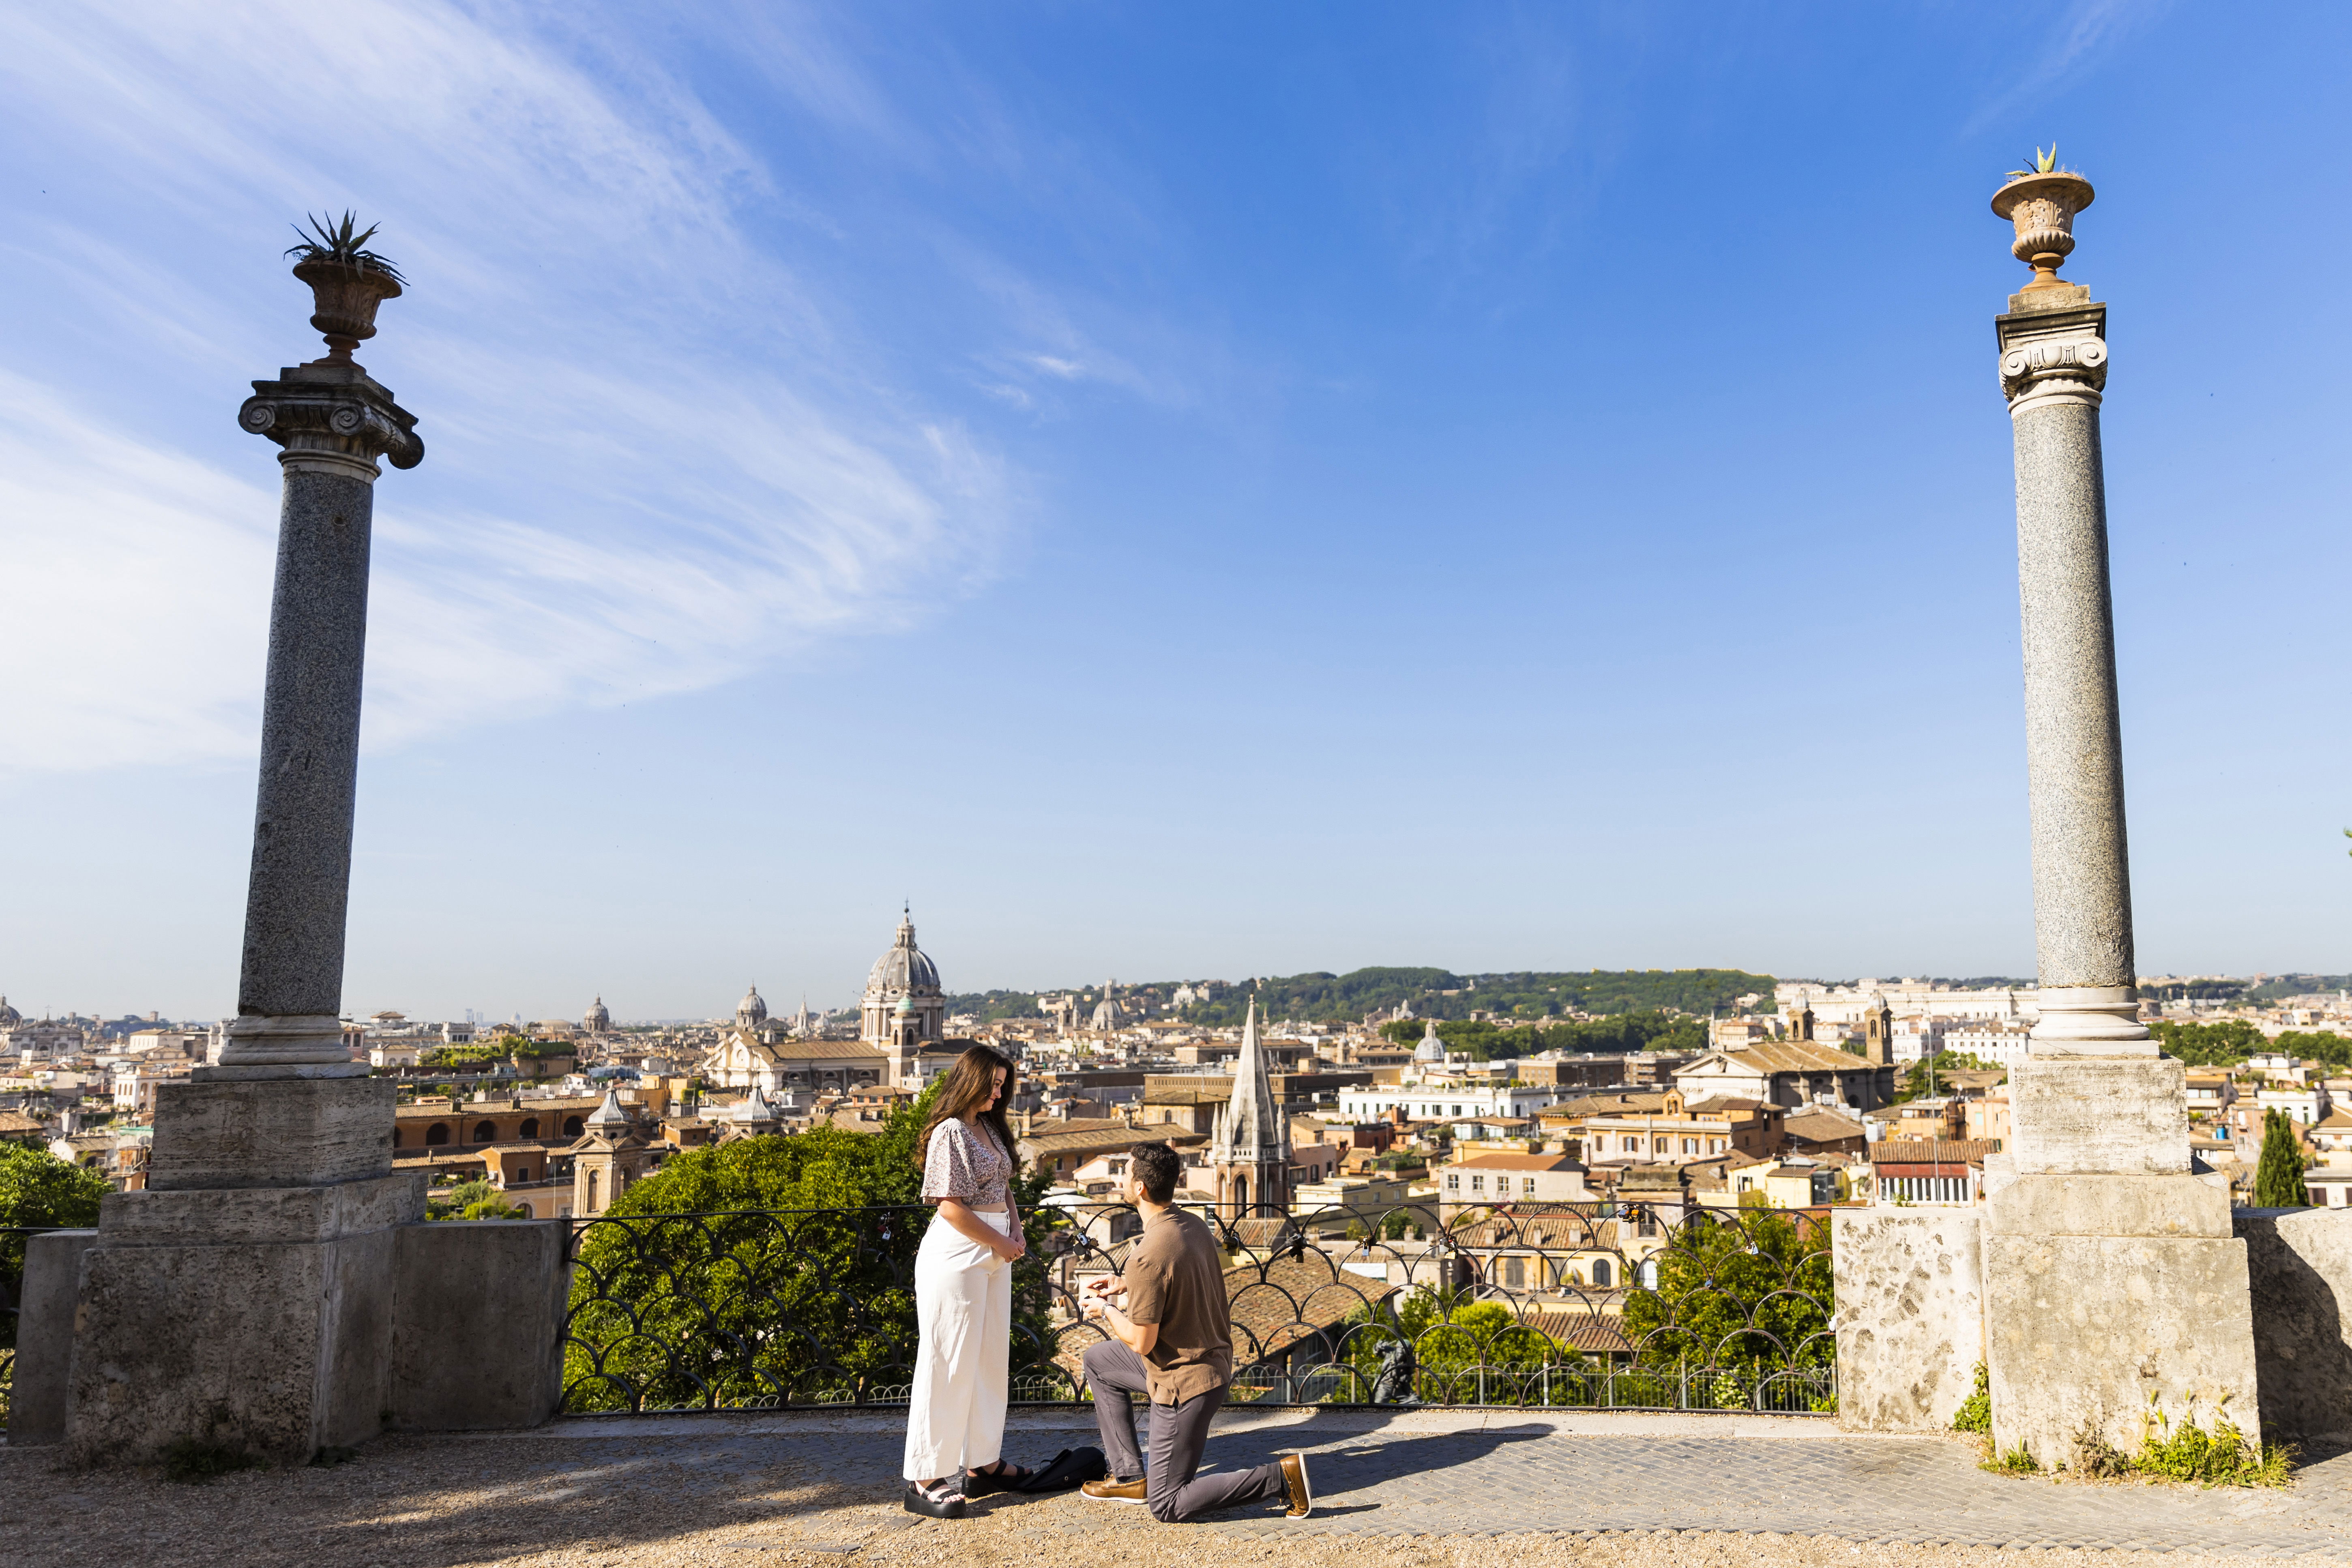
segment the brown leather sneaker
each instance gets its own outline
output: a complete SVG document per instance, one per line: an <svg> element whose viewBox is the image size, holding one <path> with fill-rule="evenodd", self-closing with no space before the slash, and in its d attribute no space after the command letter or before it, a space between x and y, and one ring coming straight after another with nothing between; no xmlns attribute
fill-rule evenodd
<svg viewBox="0 0 2352 1568"><path fill-rule="evenodd" d="M1147 1479L1139 1477L1131 1479L1122 1480L1108 1478L1084 1482L1080 1489L1083 1495L1093 1500L1140 1504L1147 1502Z"/></svg>
<svg viewBox="0 0 2352 1568"><path fill-rule="evenodd" d="M1306 1456L1302 1453L1291 1453L1281 1457L1280 1465L1284 1476L1288 1504L1286 1518L1296 1520L1307 1518L1312 1512L1313 1498L1307 1473Z"/></svg>

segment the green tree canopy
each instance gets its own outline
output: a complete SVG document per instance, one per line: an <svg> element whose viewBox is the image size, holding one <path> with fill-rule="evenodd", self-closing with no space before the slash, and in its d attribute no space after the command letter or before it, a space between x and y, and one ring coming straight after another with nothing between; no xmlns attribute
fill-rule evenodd
<svg viewBox="0 0 2352 1568"><path fill-rule="evenodd" d="M9 1232L15 1228L90 1227L98 1222L100 1201L112 1188L101 1175L59 1159L36 1145L0 1141L0 1285L12 1300L23 1271L26 1235ZM14 1345L16 1319L11 1314L0 1318L0 1345Z"/></svg>
<svg viewBox="0 0 2352 1568"><path fill-rule="evenodd" d="M1381 1371L1382 1348L1400 1338L1412 1348L1415 1363L1414 1393L1432 1403L1469 1403L1479 1398L1479 1371L1487 1372L1483 1392L1487 1403L1542 1404L1546 1383L1529 1374L1548 1366L1556 1372L1581 1372L1591 1364L1583 1353L1519 1322L1512 1309L1499 1301L1473 1300L1465 1291L1416 1289L1396 1299L1354 1310L1338 1330L1339 1361L1355 1372L1339 1392L1342 1400L1360 1401L1369 1398ZM1555 1403L1568 1398L1564 1382L1553 1390Z"/></svg>
<svg viewBox="0 0 2352 1568"><path fill-rule="evenodd" d="M1828 1324L1834 1307L1830 1227L1825 1218L1779 1211L1742 1209L1720 1217L1701 1213L1678 1227L1672 1244L1655 1257L1655 1284L1627 1293L1622 1330L1643 1364L1722 1367L1761 1373L1826 1365L1836 1356Z"/></svg>
<svg viewBox="0 0 2352 1568"><path fill-rule="evenodd" d="M2264 1112L2264 1134L2256 1172L2254 1203L2259 1207L2287 1207L2308 1206L2310 1197L2304 1184L2305 1156L2289 1118L2283 1110L2272 1110Z"/></svg>
<svg viewBox="0 0 2352 1568"><path fill-rule="evenodd" d="M2204 1024L2156 1021L2149 1026L2167 1053L2190 1066L2232 1066L2254 1054L2274 1048L2252 1024L2243 1019L2225 1019Z"/></svg>
<svg viewBox="0 0 2352 1568"><path fill-rule="evenodd" d="M628 1188L579 1237L566 1355L567 1407L577 1410L748 1405L872 1398L908 1381L917 1343L912 1266L929 1214L920 1207L917 1147L938 1083L870 1134L824 1127L793 1134L742 1139L669 1156L661 1171ZM1015 1187L1033 1251L1015 1268L1015 1379L1051 1354L1039 1245L1060 1217L1033 1206L1045 1180L1029 1177Z"/></svg>
<svg viewBox="0 0 2352 1568"><path fill-rule="evenodd" d="M1912 1065L1905 1075L1895 1100L1898 1103L1917 1099L1929 1094L1931 1079L1935 1079L1935 1088L1939 1091L1947 1087L1940 1081L1940 1075L1954 1070L2000 1070L2000 1064L1984 1061L1969 1053L1958 1051L1944 1051L1937 1055L1932 1064L1925 1058Z"/></svg>

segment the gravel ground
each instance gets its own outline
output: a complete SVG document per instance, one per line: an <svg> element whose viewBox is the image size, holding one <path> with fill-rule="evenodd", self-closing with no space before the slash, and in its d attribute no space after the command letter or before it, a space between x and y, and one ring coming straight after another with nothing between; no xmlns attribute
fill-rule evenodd
<svg viewBox="0 0 2352 1568"><path fill-rule="evenodd" d="M887 1440L811 1434L793 1436L383 1438L341 1467L237 1474L194 1487L129 1473L78 1473L60 1468L56 1450L0 1448L0 1552L9 1563L224 1568L245 1564L441 1568L478 1565L791 1563L1159 1565L1189 1568L1265 1562L1288 1568L1545 1568L1549 1564L1645 1568L1703 1564L2015 1564L2025 1553L1987 1546L1884 1544L1819 1535L1688 1531L1347 1536L1303 1532L1263 1510L1192 1526L1160 1526L1140 1509L1061 1497L985 1499L982 1517L961 1521L921 1521L899 1510L887 1477ZM2166 1565L2345 1561L2333 1554L2281 1555L2259 1557L2179 1552L2033 1551L2031 1563ZM1342 1491L1317 1517L1377 1524L1385 1504Z"/></svg>

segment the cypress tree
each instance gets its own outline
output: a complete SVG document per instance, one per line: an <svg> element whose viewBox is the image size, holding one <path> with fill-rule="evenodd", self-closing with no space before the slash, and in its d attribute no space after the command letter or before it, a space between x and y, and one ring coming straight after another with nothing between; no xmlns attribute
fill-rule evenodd
<svg viewBox="0 0 2352 1568"><path fill-rule="evenodd" d="M2287 1115L2283 1110L2272 1110L2264 1113L2264 1135L2256 1173L2254 1201L2257 1207L2308 1206L2308 1197L2303 1180L2305 1159Z"/></svg>

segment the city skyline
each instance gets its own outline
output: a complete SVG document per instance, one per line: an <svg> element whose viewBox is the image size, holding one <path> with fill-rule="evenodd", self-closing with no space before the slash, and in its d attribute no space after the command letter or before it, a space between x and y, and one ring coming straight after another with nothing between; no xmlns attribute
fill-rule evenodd
<svg viewBox="0 0 2352 1568"><path fill-rule="evenodd" d="M280 250L303 211L356 206L413 280L361 356L418 415L434 458L381 495L346 1005L526 1014L626 995L632 1016L693 1016L763 974L783 996L844 994L907 896L959 986L1126 971L1237 975L1433 959L1462 971L1726 964L1772 974L2032 970L2009 437L1986 321L2023 278L1985 203L2026 147L2051 140L2099 183L2070 271L2111 303L2118 381L2105 415L2140 970L2345 969L2344 739L2324 721L2352 636L2324 606L2345 571L2341 308L2294 293L2294 353L2267 355L2257 396L2216 328L2246 280L2319 274L2346 226L2341 16L2024 6L1796 26L1691 9L1621 17L1255 15L1212 30L1152 16L901 10L644 20L613 8L531 24L426 4L235 14L95 7L21 17L0 120L21 153L0 279L21 308L0 359L0 734L12 906L0 919L0 984L23 1006L140 994L167 1015L217 1016L234 995L249 833L275 466L232 418L249 376L313 352ZM286 115L373 114L389 132L310 153L282 144ZM1824 337L1820 306L1861 293L1869 320ZM121 214L172 230L168 266Z"/></svg>

